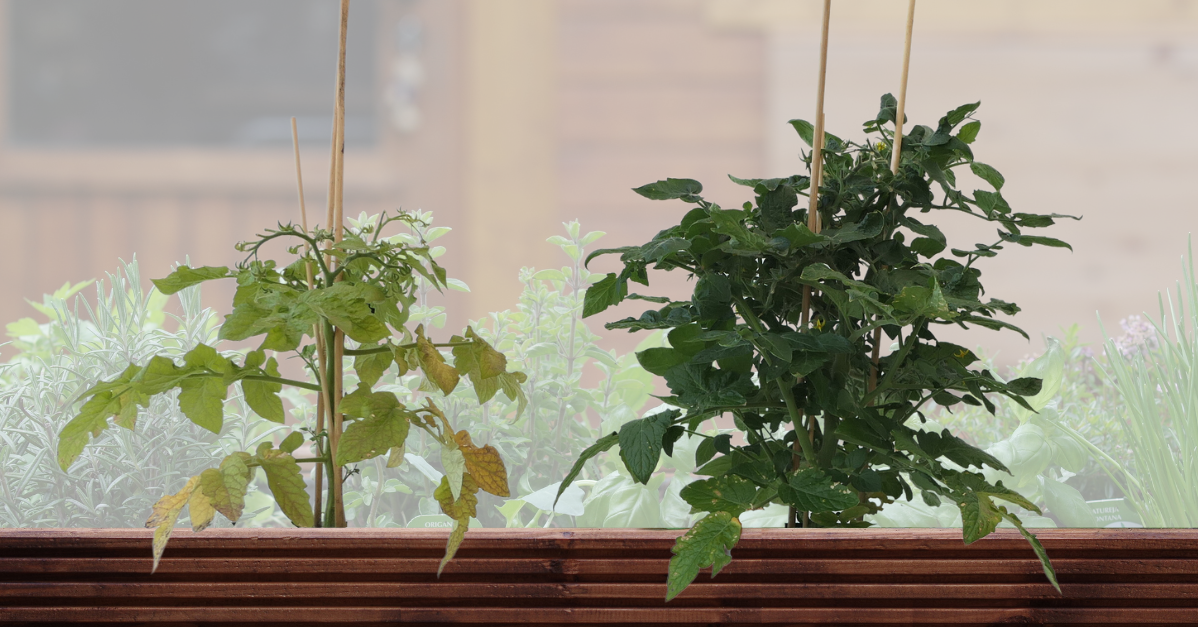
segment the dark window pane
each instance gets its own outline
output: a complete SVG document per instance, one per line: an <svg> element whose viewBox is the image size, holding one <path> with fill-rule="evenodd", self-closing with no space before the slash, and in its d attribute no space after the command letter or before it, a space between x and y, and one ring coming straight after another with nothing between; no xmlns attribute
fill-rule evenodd
<svg viewBox="0 0 1198 627"><path fill-rule="evenodd" d="M74 146L195 145L199 146L276 145L290 142L289 116L298 116L303 139L328 142L336 62L338 2L329 0L9 0L9 143ZM376 134L375 37L378 10L374 0L354 0L351 10L347 71L347 143L372 143Z"/></svg>

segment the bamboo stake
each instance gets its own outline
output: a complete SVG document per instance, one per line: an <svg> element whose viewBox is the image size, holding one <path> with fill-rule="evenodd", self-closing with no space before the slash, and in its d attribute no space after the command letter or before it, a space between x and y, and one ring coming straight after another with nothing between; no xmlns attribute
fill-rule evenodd
<svg viewBox="0 0 1198 627"><path fill-rule="evenodd" d="M291 117L291 125L301 219L301 225L305 234L309 233L305 198L304 194L296 117ZM314 523L314 527L322 527L322 508L323 476L325 469L318 463L315 475ZM318 327L313 325L313 336L316 340L318 360L317 371L318 380L324 382L327 370L327 362L323 337L320 333ZM331 412L327 402L327 395L318 392L316 408L316 416L315 433L320 433L325 429L326 415ZM309 262L305 267L308 290L314 289L314 274L312 266ZM318 447L318 453L322 453L324 447ZM310 253L311 249L306 245L306 251Z"/></svg>
<svg viewBox="0 0 1198 627"><path fill-rule="evenodd" d="M916 0L909 0L909 4L906 25L904 52L901 73L899 96L897 102L891 162L892 175L897 175L900 166L903 135L903 128L905 117L905 103L907 90L915 8ZM873 391L877 384L880 357L881 327L874 330L873 339L872 363L868 387L868 391Z"/></svg>
<svg viewBox="0 0 1198 627"><path fill-rule="evenodd" d="M815 123L809 192L808 228L817 234L821 231L821 225L818 210L819 187L822 180L825 123L824 108L831 0L824 0L818 79ZM804 286L803 295L803 310L801 320L802 329L809 329L811 302L811 286ZM792 456L792 468L798 469L801 447L796 436ZM807 433L809 443L814 443L815 417L808 415ZM793 527L796 513L795 508L790 507L787 523L787 527ZM804 528L809 527L809 512L804 512L802 522Z"/></svg>
<svg viewBox="0 0 1198 627"><path fill-rule="evenodd" d="M343 212L342 207L344 170L345 66L349 0L341 0L338 59L335 92L334 121L327 214L328 222L334 234L334 241L341 241L343 234ZM330 456L335 459L342 429L341 414L335 410L342 396L342 385L344 334L336 329L328 341L332 342L330 360L331 376L325 376L331 398L325 402L331 407L329 432ZM342 493L341 468L331 463L330 483L334 524L337 528L346 526Z"/></svg>

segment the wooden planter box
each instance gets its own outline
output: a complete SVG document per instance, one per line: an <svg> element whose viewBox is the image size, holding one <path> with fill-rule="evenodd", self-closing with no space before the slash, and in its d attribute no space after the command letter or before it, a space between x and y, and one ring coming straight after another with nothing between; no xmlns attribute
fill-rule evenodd
<svg viewBox="0 0 1198 627"><path fill-rule="evenodd" d="M959 625L1020 624L1067 625L1198 624L1198 530L1043 530L1038 533L1054 560L1064 592L1061 597L1047 584L1031 549L1017 533L1001 531L966 548L957 530L746 530L731 564L714 581L705 573L675 601L664 603L666 568L677 530L473 530L440 579L434 575L448 534L441 530L239 530L175 531L157 573L150 576L150 531L123 530L0 530L0 624L129 623L175 625L288 623L294 625L425 623L596 625L712 624Z"/></svg>

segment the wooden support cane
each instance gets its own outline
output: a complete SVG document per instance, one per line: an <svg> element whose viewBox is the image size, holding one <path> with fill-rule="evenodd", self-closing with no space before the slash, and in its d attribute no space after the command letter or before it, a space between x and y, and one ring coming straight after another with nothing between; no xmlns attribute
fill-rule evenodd
<svg viewBox="0 0 1198 627"><path fill-rule="evenodd" d="M327 222L334 235L334 241L341 241L343 234L343 211L342 207L344 163L345 73L347 28L349 7L349 0L341 0L338 59L336 79L334 115L327 209ZM341 414L336 410L341 397L344 347L344 335L339 329L333 331L332 336L325 339L333 345L326 348L329 369L322 384L328 392L325 404L329 409L329 454L331 459L335 459L342 428ZM332 526L346 527L343 502L341 468L330 462L329 480L332 493ZM337 261L326 253L326 263L331 269Z"/></svg>
<svg viewBox="0 0 1198 627"><path fill-rule="evenodd" d="M824 0L815 122L809 191L808 228L818 234L822 228L818 211L819 185L822 179L824 138L824 110L827 58L829 35L831 0ZM810 320L811 290L810 286L803 286L803 309L800 326L805 330L809 327ZM793 445L792 462L793 469L797 469L799 465L801 447L797 439L802 435L796 433L796 440ZM814 443L814 416L807 415L807 435L809 442ZM793 527L797 511L791 506L786 526ZM809 526L809 513L803 512L802 527ZM800 425L795 425L796 431Z"/></svg>
<svg viewBox="0 0 1198 627"><path fill-rule="evenodd" d="M296 117L291 117L291 124L294 155L302 228L305 234L310 234L306 211L306 204L304 194ZM319 463L315 473L314 484L315 494L313 510L315 527L322 527L323 517L322 500L324 467ZM317 325L313 325L313 333L317 346L317 377L320 382L326 381L327 363L324 340ZM328 395L318 392L314 434L318 434L325 430L326 416L332 414ZM314 289L315 284L313 267L309 263L305 266L308 289ZM318 457L322 457L328 452L325 446L318 445ZM306 244L305 248L308 253L312 250Z"/></svg>
<svg viewBox="0 0 1198 627"><path fill-rule="evenodd" d="M892 150L891 165L892 174L897 175L900 165L905 115L905 106L909 69L910 56L916 0L909 0L906 27L904 51L901 73L899 96L897 102L895 125ZM873 391L877 384L880 355L881 327L874 330L873 341L872 362L868 387L868 391Z"/></svg>

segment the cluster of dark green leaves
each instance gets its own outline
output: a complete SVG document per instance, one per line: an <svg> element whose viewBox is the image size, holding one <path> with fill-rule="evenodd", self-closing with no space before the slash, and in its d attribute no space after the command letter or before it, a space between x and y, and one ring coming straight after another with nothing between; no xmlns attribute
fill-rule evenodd
<svg viewBox="0 0 1198 627"><path fill-rule="evenodd" d="M1055 586L1055 577L1040 544L996 498L1036 511L1035 505L1000 483L990 484L981 473L982 466L1003 470L1002 462L946 431L930 432L911 422L931 400L943 407L961 403L995 409L987 394L1001 394L1026 407L1023 397L1038 393L1041 381L1029 378L1003 382L987 370L970 369L977 357L968 349L935 339L935 324L1017 329L995 315L1017 313L1014 303L984 299L977 259L996 256L1007 244L1069 247L1057 239L1024 234L1028 229L1048 226L1063 216L1016 213L1002 196L1003 178L994 168L975 160L971 147L981 123L970 118L978 104L964 105L943 116L936 127L916 126L903 138L900 168L892 175L889 163L893 143L894 99L887 94L876 118L863 124L869 140L860 144L827 134L818 209L822 232L809 230L806 206L810 177L732 180L753 190L755 200L727 210L704 199L699 181L669 178L634 190L648 199L682 201L694 205L679 222L643 245L598 251L590 255L619 254L624 268L598 282L586 293L585 314L590 316L630 298L663 305L607 326L627 330L668 329L669 346L637 353L642 367L665 378L676 410L631 422L589 448L578 463L618 443L630 474L643 483L679 437L713 415L732 414L744 440L735 444L729 435L712 438L698 449L699 474L712 478L688 486L681 494L697 512L711 513L680 540L671 567L669 598L680 592L703 566L718 569L739 536L738 514L776 502L808 515L812 526L867 527L863 517L897 498L913 496L913 484L930 503L946 499L962 508L966 543L988 535L1003 518L1014 523L1032 543ZM965 213L998 226L997 241L967 249L950 248L944 233L922 215L936 210ZM681 301L629 292L629 282L649 286L649 270L682 270L695 281L691 299ZM954 170L965 166L994 189L960 192ZM876 387L870 383L875 342L898 347L878 360ZM799 120L790 122L808 145L812 145L812 124ZM805 326L805 291L809 296L810 323Z"/></svg>
<svg viewBox="0 0 1198 627"><path fill-rule="evenodd" d="M231 311L220 330L219 339L238 340L261 337L261 344L239 363L202 343L187 353L181 366L168 356L154 356L143 366L132 364L117 378L99 383L81 395L82 411L61 430L57 461L65 471L78 457L88 442L109 426L109 419L131 431L152 397L177 389L180 409L190 421L215 433L220 431L229 387L238 383L251 410L268 420L283 424L286 415L279 393L285 384L327 394L338 388L340 364L319 367L316 339L331 347L337 330L355 344L345 352L353 361L359 385L355 391L336 400L336 411L345 417L344 433L310 433L315 460L327 468L330 488L344 466L389 453L389 465L398 465L411 426L423 430L442 445L442 460L447 460L446 498L440 498L443 510L456 520L445 559L451 557L465 532L479 489L508 497L506 468L493 446L475 447L466 431L456 431L430 399L421 407L406 407L392 391L371 389L389 369L421 371L429 389L449 394L467 377L482 404L500 391L524 405L523 374L506 370L506 358L470 329L441 345L426 339L422 324L411 330L406 327L420 277L439 289L447 285L445 272L434 260L428 245L402 236L383 238L380 232L393 221L419 228L416 217L403 213L346 231L342 240L322 229L310 234L288 224L237 247L250 255L234 269L224 267L178 268L169 276L153 282L160 292L168 295L209 280L235 277L238 285ZM221 466L236 458L242 497L249 467L262 466L282 511L296 526L312 526L316 520L294 452L305 443L304 434L295 430L275 449L231 455ZM195 476L181 492L161 498L146 526L157 527L154 548L155 564L184 505L188 505L197 532L219 511L235 521L242 507L225 506L229 490L214 491L204 474ZM283 378L271 352L295 352L308 366L316 383ZM258 259L263 245L281 238L292 242L296 261L280 269L275 261ZM325 520L333 520L333 498L328 498ZM449 364L439 348L451 348L453 364ZM340 441L335 453L331 449L334 436Z"/></svg>

